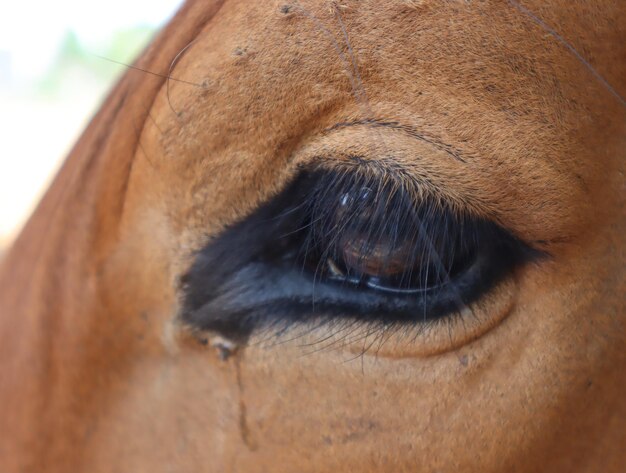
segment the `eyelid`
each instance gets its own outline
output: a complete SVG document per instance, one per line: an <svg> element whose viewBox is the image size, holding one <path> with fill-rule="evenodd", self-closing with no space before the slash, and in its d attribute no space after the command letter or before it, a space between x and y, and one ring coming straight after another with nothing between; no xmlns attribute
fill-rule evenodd
<svg viewBox="0 0 626 473"><path fill-rule="evenodd" d="M334 348L345 349L354 354L362 355L371 354L365 347L374 347L373 354L377 356L398 358L430 356L462 346L495 327L512 310L517 292L517 287L513 279L507 278L477 302L468 305L450 317L431 320L426 323L414 324L398 323L374 319L356 321L348 318L334 318L333 306L320 318L308 318L302 315L306 304L293 306L289 304L290 297L275 299L266 296L265 302L250 300L253 317L245 319L246 329L242 330L241 321L235 317L247 314L244 307L224 306L219 303L232 301L225 292L221 301L202 309L211 312L211 318L201 311L196 313L197 320L184 320L195 328L218 334L241 345L252 344L275 344L293 341L299 346L305 347L304 353ZM247 273L254 278L265 278L268 269L259 266ZM289 319L284 318L285 312L277 312L282 302L291 310ZM299 279L277 273L277 277L284 277L298 287ZM263 326L255 325L255 319L267 317ZM274 281L273 288L281 287L280 281ZM336 313L345 315L345 309Z"/></svg>
<svg viewBox="0 0 626 473"><path fill-rule="evenodd" d="M388 128L380 128L373 131L368 127L362 126L330 128L326 134L321 134L312 138L296 152L290 165L297 172L308 170L321 169L333 172L357 171L376 174L383 180L389 178L408 183L416 192L416 201L428 197L436 201L446 202L451 208L465 211L479 217L488 218L493 215L493 209L483 197L475 193L475 183L465 180L471 160L466 152L462 159L470 159L468 164L453 158L445 151L429 142L416 139L407 134Z"/></svg>
<svg viewBox="0 0 626 473"><path fill-rule="evenodd" d="M408 136L433 146L439 150L445 152L452 158L462 163L466 163L467 159L464 155L463 151L445 142L438 137L432 134L407 124L403 124L397 121L380 119L362 119L336 123L336 124L324 130L322 134L327 134L339 129L357 126L362 126L375 129L382 128L400 132Z"/></svg>
<svg viewBox="0 0 626 473"><path fill-rule="evenodd" d="M537 242L535 246L541 249L550 248L572 239L578 234L572 228L572 222L579 221L579 216L572 216L573 209L580 208L580 203L572 200L579 192L580 182L575 182L568 176L557 175L553 166L537 158L536 167L528 168L528 174L519 172L519 165L523 148L509 151L505 143L494 148L485 143L479 147L469 138L456 141L435 124L429 124L419 117L402 116L384 121L408 123L419 131L434 136L438 142L458 150L464 162L455 159L435 145L412 137L408 134L390 127L352 126L327 127L325 131L309 137L293 152L290 164L294 170L306 169L316 165L331 169L343 169L357 158L365 165L406 173L416 182L423 193L446 202L451 207L497 223L524 242Z"/></svg>

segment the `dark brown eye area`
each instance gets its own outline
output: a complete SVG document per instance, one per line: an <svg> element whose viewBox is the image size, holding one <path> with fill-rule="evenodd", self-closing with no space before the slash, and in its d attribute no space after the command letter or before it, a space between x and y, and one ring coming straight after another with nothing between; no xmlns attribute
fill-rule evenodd
<svg viewBox="0 0 626 473"><path fill-rule="evenodd" d="M410 261L411 245L407 238L394 239L384 236L376 237L365 231L369 225L368 220L374 217L377 198L369 188L363 188L356 199L348 193L344 194L341 199L336 220L339 226L343 222L347 227L338 243L339 247L337 253L340 259L333 263L330 259L329 266L334 270L341 267L345 268L343 274L350 273L361 274L373 277L387 277L400 274L407 271ZM355 212L351 215L350 206L357 198L359 203Z"/></svg>
<svg viewBox="0 0 626 473"><path fill-rule="evenodd" d="M476 253L475 240L470 232L463 235L463 218L456 216L440 204L437 208L431 201L419 206L405 191L396 187L388 189L374 182L362 183L347 181L337 183L353 189L324 189L325 196L336 194L337 202L331 202L324 208L313 209L311 234L315 236L308 242L316 248L309 254L309 265L316 265L315 271L332 281L400 294L408 294L426 291L449 282L460 271L467 267Z"/></svg>
<svg viewBox="0 0 626 473"><path fill-rule="evenodd" d="M407 271L413 262L409 261L410 255L410 244L405 241L399 245L395 242L387 240L374 243L369 242L366 236L358 235L353 238L355 239L342 238L341 247L344 265L356 272L376 277L388 277L400 274Z"/></svg>

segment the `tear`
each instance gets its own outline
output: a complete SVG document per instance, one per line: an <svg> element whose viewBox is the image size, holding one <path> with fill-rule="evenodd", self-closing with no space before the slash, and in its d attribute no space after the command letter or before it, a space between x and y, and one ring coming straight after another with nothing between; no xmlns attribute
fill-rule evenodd
<svg viewBox="0 0 626 473"><path fill-rule="evenodd" d="M210 344L216 351L218 356L221 361L226 361L237 351L238 345L237 343L227 338L220 336L216 336L211 339Z"/></svg>
<svg viewBox="0 0 626 473"><path fill-rule="evenodd" d="M244 386L242 376L240 361L240 357L236 357L235 360L236 375L239 397L239 429L242 440L246 446L251 451L256 451L258 447L258 444L248 426L247 413L247 407L244 400Z"/></svg>

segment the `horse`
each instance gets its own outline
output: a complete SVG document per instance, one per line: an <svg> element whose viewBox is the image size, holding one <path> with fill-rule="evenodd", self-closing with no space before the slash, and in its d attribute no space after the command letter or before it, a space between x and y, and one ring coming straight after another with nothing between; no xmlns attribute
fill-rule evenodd
<svg viewBox="0 0 626 473"><path fill-rule="evenodd" d="M626 5L623 1L455 0L188 0L117 84L68 157L30 220L0 263L0 471L5 472L338 472L621 472L626 465L626 342L625 311Z"/></svg>

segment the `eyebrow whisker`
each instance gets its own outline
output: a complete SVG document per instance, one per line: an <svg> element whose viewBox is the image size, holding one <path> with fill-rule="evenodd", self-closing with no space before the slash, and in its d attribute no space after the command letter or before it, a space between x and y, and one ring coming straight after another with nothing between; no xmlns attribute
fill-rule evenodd
<svg viewBox="0 0 626 473"><path fill-rule="evenodd" d="M535 14L527 8L522 5L516 0L506 0L509 4L530 19L564 46L575 56L578 61L582 63L601 84L620 102L622 106L626 107L626 99L619 94L615 89L570 43L553 28L551 27Z"/></svg>
<svg viewBox="0 0 626 473"><path fill-rule="evenodd" d="M170 108L175 115L179 118L179 113L175 110L171 103L170 94L170 80L178 81L172 78L171 76L173 69L184 53L195 43L196 43L197 39L195 39L188 44L176 54L169 67L168 71L166 87L166 94L168 103ZM201 85L202 88L207 88L203 85Z"/></svg>
<svg viewBox="0 0 626 473"><path fill-rule="evenodd" d="M147 74L173 81L182 83L204 89L207 87L204 84L192 82L187 80L175 78L168 75L159 73L145 69L129 64L119 61L103 56L93 53L89 53L100 59L116 64L124 66L130 69L136 70Z"/></svg>
<svg viewBox="0 0 626 473"><path fill-rule="evenodd" d="M434 146L440 150L448 154L456 160L466 164L466 160L461 156L461 152L450 145L442 142L431 136L429 136L410 126L402 124L396 121L390 121L371 118L373 119L356 120L338 123L322 131L326 133L342 128L346 128L352 126L384 127L403 132L412 137L425 142Z"/></svg>

